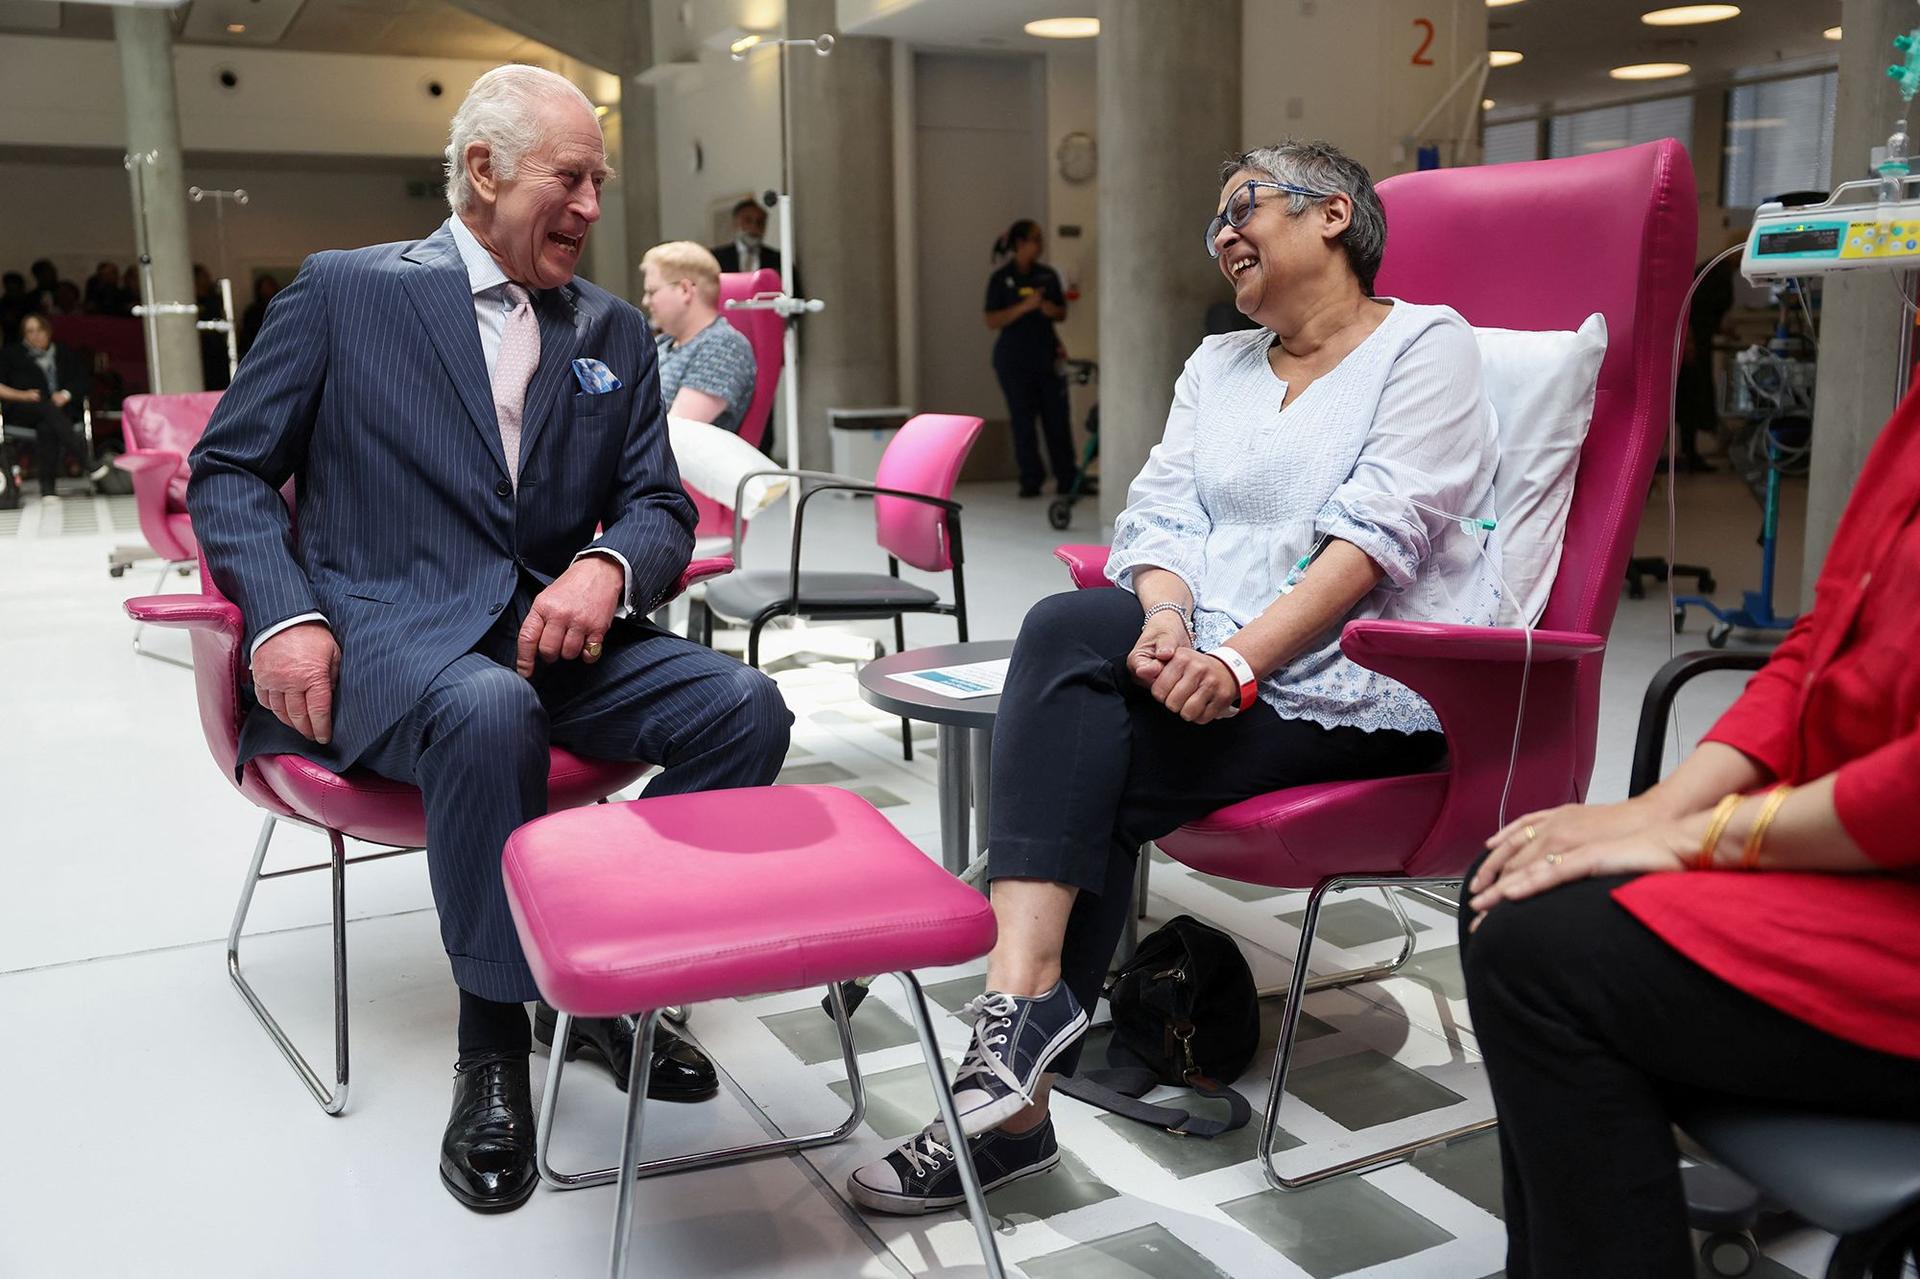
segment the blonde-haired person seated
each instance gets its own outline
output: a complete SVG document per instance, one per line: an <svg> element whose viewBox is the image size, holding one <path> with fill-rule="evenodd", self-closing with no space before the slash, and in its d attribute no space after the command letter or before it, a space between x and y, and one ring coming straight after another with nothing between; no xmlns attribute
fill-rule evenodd
<svg viewBox="0 0 1920 1279"><path fill-rule="evenodd" d="M754 354L747 338L719 315L720 266L709 249L689 241L673 241L654 246L643 258L643 305L660 334L657 340L661 401L670 415L711 424L737 434L752 399L756 373Z"/></svg>

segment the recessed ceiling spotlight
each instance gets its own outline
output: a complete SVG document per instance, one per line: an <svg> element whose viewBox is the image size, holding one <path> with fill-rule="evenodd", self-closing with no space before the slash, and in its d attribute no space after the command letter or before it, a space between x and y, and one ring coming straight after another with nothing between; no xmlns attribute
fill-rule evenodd
<svg viewBox="0 0 1920 1279"><path fill-rule="evenodd" d="M606 104L599 104L594 107L594 112L597 118L604 118L610 113L611 109L610 105Z"/></svg>
<svg viewBox="0 0 1920 1279"><path fill-rule="evenodd" d="M1842 27L1838 25L1825 29L1822 33L1825 39L1832 41L1838 41L1842 39Z"/></svg>
<svg viewBox="0 0 1920 1279"><path fill-rule="evenodd" d="M236 35L245 33L247 29L247 24L239 22L233 22L226 24L225 29L227 33Z"/></svg>
<svg viewBox="0 0 1920 1279"><path fill-rule="evenodd" d="M729 53L738 59L763 42L764 38L761 34L746 34L736 39L729 44Z"/></svg>
<svg viewBox="0 0 1920 1279"><path fill-rule="evenodd" d="M1097 37L1100 31L1100 20L1096 17L1058 17L1030 21L1024 25L1025 32L1033 36L1052 39L1079 39Z"/></svg>
<svg viewBox="0 0 1920 1279"><path fill-rule="evenodd" d="M1608 75L1613 79L1630 81L1653 80L1677 77L1689 74L1691 70L1690 64L1663 62L1625 65L1610 69Z"/></svg>
<svg viewBox="0 0 1920 1279"><path fill-rule="evenodd" d="M1485 0L1486 6L1489 8L1505 7L1522 2L1522 0Z"/></svg>
<svg viewBox="0 0 1920 1279"><path fill-rule="evenodd" d="M1491 98L1483 98L1481 105L1483 110L1490 110L1494 108L1496 104L1495 100Z"/></svg>
<svg viewBox="0 0 1920 1279"><path fill-rule="evenodd" d="M1521 52L1510 50L1493 50L1488 53L1489 65L1494 68L1501 68L1518 64L1524 60L1524 56Z"/></svg>
<svg viewBox="0 0 1920 1279"><path fill-rule="evenodd" d="M1679 26L1705 24L1728 20L1741 15L1740 6L1732 4L1717 3L1713 4L1694 4L1660 9L1644 13L1641 17L1642 23L1655 26Z"/></svg>

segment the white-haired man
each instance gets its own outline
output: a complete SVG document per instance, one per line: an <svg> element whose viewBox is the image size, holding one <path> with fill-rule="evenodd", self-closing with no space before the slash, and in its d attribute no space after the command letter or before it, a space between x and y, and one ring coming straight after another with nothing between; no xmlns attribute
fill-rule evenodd
<svg viewBox="0 0 1920 1279"><path fill-rule="evenodd" d="M535 1188L527 1002L538 997L506 905L499 860L506 835L546 809L550 744L596 757L658 763L649 794L769 783L783 760L792 718L770 680L644 622L690 560L694 514L667 447L653 344L637 310L573 276L610 170L592 104L565 79L534 67L505 66L480 77L454 117L446 156L451 218L426 240L314 255L276 299L253 349L195 452L188 504L213 577L245 615L255 701L241 731L241 758L294 752L339 771L358 766L420 787L426 804L429 872L460 1001L455 1097L440 1156L441 1180L460 1202L480 1212L517 1208ZM649 1096L693 1100L717 1089L713 1066L682 1040L655 1041ZM622 1080L634 1046L630 1027L616 1019L588 1023L566 1049L600 1056ZM279 490L291 477L297 488L291 516ZM551 1039L550 1009L534 1025Z"/></svg>

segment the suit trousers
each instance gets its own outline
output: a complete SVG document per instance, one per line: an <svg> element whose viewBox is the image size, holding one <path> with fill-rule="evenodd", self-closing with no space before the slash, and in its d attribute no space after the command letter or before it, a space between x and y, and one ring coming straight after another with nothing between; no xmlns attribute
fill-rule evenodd
<svg viewBox="0 0 1920 1279"><path fill-rule="evenodd" d="M1368 731L1282 717L1265 703L1206 725L1192 725L1169 712L1133 679L1125 662L1143 627L1138 597L1121 589L1088 589L1048 597L1029 611L1017 640L995 725L989 837L989 877L1055 881L1078 888L1062 947L1063 978L1084 1009L1092 1013L1127 917L1139 847L1221 807L1270 791L1300 784L1416 772L1434 766L1444 753L1444 738L1437 732ZM1080 1050L1077 1044L1058 1059L1057 1072L1073 1074Z"/></svg>
<svg viewBox="0 0 1920 1279"><path fill-rule="evenodd" d="M648 797L772 783L785 758L793 718L772 679L736 661L638 620L618 622L609 630L600 660L542 663L530 681L513 670L518 627L532 598L525 593L477 645L438 674L413 709L361 756L358 764L421 789L427 816L427 861L443 939L456 982L464 990L494 1001L529 1001L539 996L507 905L500 859L510 832L547 811L550 746L557 745L596 759L652 762L662 767L645 785Z"/></svg>
<svg viewBox="0 0 1920 1279"><path fill-rule="evenodd" d="M1690 1279L1695 1274L1672 1121L1690 1099L1731 1098L1888 1118L1920 1119L1920 1062L1852 1044L1765 1004L1695 964L1634 917L1611 894L1628 876L1570 882L1536 897L1497 905L1470 935L1471 911L1462 906L1460 944L1473 1027L1497 1103L1510 1279Z"/></svg>

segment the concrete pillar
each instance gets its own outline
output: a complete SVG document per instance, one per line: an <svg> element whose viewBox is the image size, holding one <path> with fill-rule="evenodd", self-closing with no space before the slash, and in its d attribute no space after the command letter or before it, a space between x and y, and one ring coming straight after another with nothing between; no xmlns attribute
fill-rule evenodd
<svg viewBox="0 0 1920 1279"><path fill-rule="evenodd" d="M1203 252L1203 231L1217 204L1217 164L1241 142L1240 0L1190 0L1175 6L1156 0L1104 0L1097 54L1097 107L1101 164L1099 290L1102 519L1110 524L1125 506L1127 486L1163 432L1172 389L1186 358L1204 335L1204 313L1209 304L1228 296L1224 280Z"/></svg>
<svg viewBox="0 0 1920 1279"><path fill-rule="evenodd" d="M617 142L614 161L620 172L625 258L622 282L617 285L610 273L602 284L638 304L642 287L639 263L646 250L661 241L660 176L657 154L657 90L635 79L635 73L653 64L653 26L650 5L637 0L628 7L628 60L623 77L616 139L610 129L609 144Z"/></svg>
<svg viewBox="0 0 1920 1279"><path fill-rule="evenodd" d="M172 54L171 12L157 9L116 7L112 14L121 63L127 122L127 149L130 154L154 156L152 163L140 165L134 218L145 221L145 250L151 259L151 290L145 302L194 303L185 185ZM203 376L194 314L159 317L149 378L152 389L170 394L203 390Z"/></svg>
<svg viewBox="0 0 1920 1279"><path fill-rule="evenodd" d="M1838 273L1824 277L1815 417L1803 563L1801 608L1811 606L1813 586L1841 514L1868 453L1893 408L1900 327L1910 322L1891 280L1881 272ZM1899 95L1883 68L1898 59L1889 42L1912 27L1916 10L1907 0L1844 0L1841 20L1844 32L1840 57L1832 172L1832 184L1870 176L1869 149L1884 142L1900 109Z"/></svg>
<svg viewBox="0 0 1920 1279"><path fill-rule="evenodd" d="M802 277L826 303L826 310L800 318L800 467L826 469L830 455L826 409L830 406L877 406L898 402L898 381L893 189L892 55L888 40L838 36L835 0L788 0L786 35L802 39L832 32L838 41L830 57L820 58L810 49L783 50L789 79L791 189L794 198L796 259Z"/></svg>

